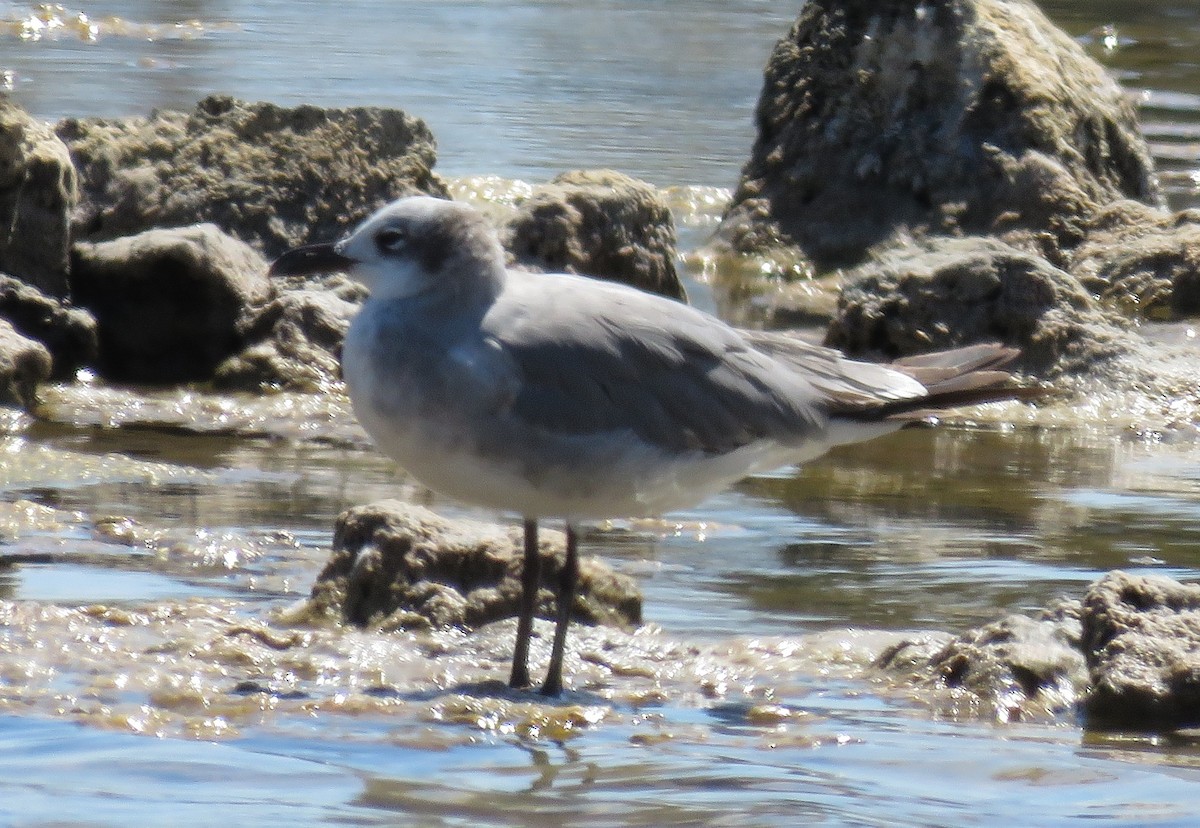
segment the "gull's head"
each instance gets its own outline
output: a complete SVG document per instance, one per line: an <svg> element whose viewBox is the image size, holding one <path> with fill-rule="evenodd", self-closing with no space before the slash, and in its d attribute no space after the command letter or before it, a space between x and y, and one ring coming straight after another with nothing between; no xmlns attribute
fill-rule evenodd
<svg viewBox="0 0 1200 828"><path fill-rule="evenodd" d="M374 298L402 298L433 291L467 294L495 287L505 270L504 252L490 223L477 211L466 204L425 196L412 196L394 201L373 214L339 242L303 246L286 252L271 265L270 275L298 275L325 272L345 271L364 284Z"/></svg>

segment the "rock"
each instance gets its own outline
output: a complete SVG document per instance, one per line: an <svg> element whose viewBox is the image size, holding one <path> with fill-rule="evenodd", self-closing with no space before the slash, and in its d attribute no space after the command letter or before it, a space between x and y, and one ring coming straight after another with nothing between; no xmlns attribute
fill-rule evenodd
<svg viewBox="0 0 1200 828"><path fill-rule="evenodd" d="M718 231L717 242L740 252L759 253L780 247L797 247L821 267L857 263L871 247L892 239L898 231L952 235L1021 232L1047 235L1050 247L1069 248L1082 238L1081 224L1101 206L1125 197L1157 205L1160 199L1147 146L1137 127L1133 105L1107 72L1027 0L811 0L770 57L757 110L758 136L738 189Z"/></svg>
<svg viewBox="0 0 1200 828"><path fill-rule="evenodd" d="M1091 585L1083 601L1082 644L1091 678L1091 687L1084 704L1088 727L1115 727L1157 730L1200 725L1200 585L1183 584L1162 576L1139 576L1115 570Z"/></svg>
<svg viewBox="0 0 1200 828"><path fill-rule="evenodd" d="M1087 289L1136 316L1161 320L1200 315L1200 210L1189 210L1173 213L1154 209L1138 202L1124 201L1115 203L1098 215L1089 226L1085 241L1073 251L1067 266Z"/></svg>
<svg viewBox="0 0 1200 828"><path fill-rule="evenodd" d="M450 522L425 509L393 500L343 511L337 520L332 557L314 584L309 606L313 614L373 628L448 626L475 627L517 614L521 591L520 576L523 543L519 529L462 521ZM632 579L616 573L595 559L581 559L578 592L572 614L572 620L630 628L641 624L641 595ZM553 588L565 557L563 536L553 532L541 532L542 583L537 610L541 617L556 618Z"/></svg>
<svg viewBox="0 0 1200 828"><path fill-rule="evenodd" d="M1071 712L1087 684L1087 672L1080 648L1080 612L1078 602L1068 601L1030 616L1012 615L946 641L938 637L903 642L882 653L875 667L905 676L915 684L965 691L995 718L1011 721L1032 716L1044 717Z"/></svg>
<svg viewBox="0 0 1200 828"><path fill-rule="evenodd" d="M59 298L66 296L70 217L78 198L76 173L66 147L49 127L32 118L6 96L0 95L0 270L23 280L48 295Z"/></svg>
<svg viewBox="0 0 1200 828"><path fill-rule="evenodd" d="M1018 366L1034 373L1079 372L1123 352L1128 337L1113 314L1103 311L1075 278L1038 257L991 238L939 238L894 249L848 274L836 317L827 331L826 344L854 354L875 354L892 358L984 341L1000 341L1022 350Z"/></svg>
<svg viewBox="0 0 1200 828"><path fill-rule="evenodd" d="M0 319L0 405L17 406L32 409L37 403L37 386L51 376L52 358L45 346L20 334L5 319Z"/></svg>
<svg viewBox="0 0 1200 828"><path fill-rule="evenodd" d="M419 193L445 195L445 188L431 171L435 161L435 142L425 123L398 110L379 108L322 109L311 105L292 108L215 96L203 99L191 113L160 111L143 120L68 119L58 123L58 135L67 143L80 173L83 198L73 227L78 239L105 240L154 228L212 222L272 258L291 246L338 237L361 217L398 196Z"/></svg>
<svg viewBox="0 0 1200 828"><path fill-rule="evenodd" d="M107 242L78 244L74 249L71 287L76 300L95 315L99 328L99 371L111 380L154 383L175 383L209 379L218 364L241 348L243 341L240 325L252 306L264 302L270 294L266 261L249 246L229 236L210 223L185 228L154 230Z"/></svg>
<svg viewBox="0 0 1200 828"><path fill-rule="evenodd" d="M63 301L46 295L35 287L11 276L0 273L0 317L10 322L17 332L46 346L53 359L52 379L70 378L78 368L94 363L98 354L97 324L93 316L85 310L71 306Z"/></svg>
<svg viewBox="0 0 1200 828"><path fill-rule="evenodd" d="M570 171L535 189L532 195L518 205L517 214L510 219L501 236L516 265L532 270L575 273L620 282L680 300L687 298L676 271L676 233L670 209L658 191L650 185L615 171Z"/></svg>
<svg viewBox="0 0 1200 828"><path fill-rule="evenodd" d="M332 293L313 290L285 291L256 312L244 328L244 338L252 344L224 362L215 370L214 383L219 389L260 391L267 387L301 391L321 391L339 379L341 346L351 321L359 306Z"/></svg>

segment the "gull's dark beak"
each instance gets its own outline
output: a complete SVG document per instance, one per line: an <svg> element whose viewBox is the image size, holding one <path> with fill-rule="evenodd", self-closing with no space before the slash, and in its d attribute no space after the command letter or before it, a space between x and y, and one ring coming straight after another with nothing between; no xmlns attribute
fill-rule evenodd
<svg viewBox="0 0 1200 828"><path fill-rule="evenodd" d="M318 243L295 248L284 253L271 264L268 275L273 277L278 276L299 276L350 270L355 261L342 255L336 251L334 243Z"/></svg>

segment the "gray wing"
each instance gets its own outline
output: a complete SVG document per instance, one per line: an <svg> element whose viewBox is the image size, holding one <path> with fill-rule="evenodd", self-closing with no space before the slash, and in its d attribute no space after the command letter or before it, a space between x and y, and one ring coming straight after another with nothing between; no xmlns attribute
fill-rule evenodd
<svg viewBox="0 0 1200 828"><path fill-rule="evenodd" d="M827 423L820 396L801 376L756 350L735 330L712 317L676 302L609 284L563 276L513 274L505 299L490 311L483 330L506 354L517 374L509 411L524 421L560 433L585 434L628 429L649 443L671 450L695 449L714 454L725 453L762 438L797 443L820 432Z"/></svg>

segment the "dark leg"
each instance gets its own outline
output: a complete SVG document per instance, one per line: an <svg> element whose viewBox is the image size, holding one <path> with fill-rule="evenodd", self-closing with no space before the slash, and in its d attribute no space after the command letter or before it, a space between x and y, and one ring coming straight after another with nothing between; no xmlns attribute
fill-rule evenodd
<svg viewBox="0 0 1200 828"><path fill-rule="evenodd" d="M509 685L515 688L524 688L530 685L527 663L530 640L540 581L540 557L538 552L537 521L527 518L524 522L524 552L522 574L522 595L511 675Z"/></svg>
<svg viewBox="0 0 1200 828"><path fill-rule="evenodd" d="M577 542L575 529L569 523L566 528L566 559L560 575L558 598L558 614L549 667L541 692L547 696L558 696L562 688L562 670L566 636L578 578Z"/></svg>

